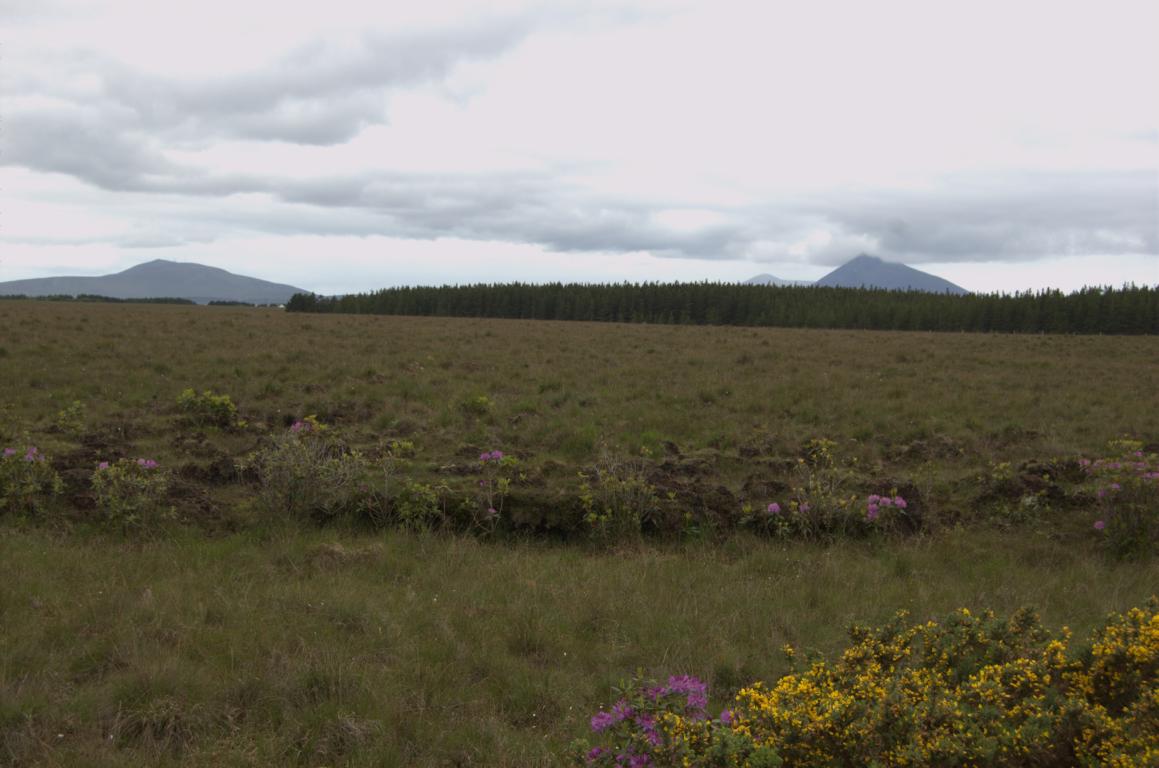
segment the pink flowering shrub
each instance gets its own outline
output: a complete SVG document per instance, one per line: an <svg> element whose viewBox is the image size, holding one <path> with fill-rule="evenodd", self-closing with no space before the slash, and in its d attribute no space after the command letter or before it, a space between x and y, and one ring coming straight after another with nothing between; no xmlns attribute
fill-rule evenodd
<svg viewBox="0 0 1159 768"><path fill-rule="evenodd" d="M1095 509L1092 529L1101 536L1108 550L1117 557L1140 556L1159 552L1159 455L1144 453L1141 442L1129 440L1118 440L1110 442L1111 456L1094 460L1080 459L1079 464L1085 474L1087 490L1092 491L1095 499Z"/></svg>
<svg viewBox="0 0 1159 768"><path fill-rule="evenodd" d="M797 460L795 482L787 497L764 504L745 504L742 508L741 525L782 538L824 539L849 536L862 536L874 532L918 527L918 521L911 508L911 503L894 488L885 494L876 493L863 497L845 488L859 480L850 466L839 464L834 455L835 442L816 438L806 445L803 456Z"/></svg>
<svg viewBox="0 0 1159 768"><path fill-rule="evenodd" d="M469 517L468 524L471 530L482 533L492 533L502 518L504 507L513 481L519 477L519 462L515 457L505 454L500 450L490 450L479 454L480 476L474 501L469 501L465 504Z"/></svg>
<svg viewBox="0 0 1159 768"><path fill-rule="evenodd" d="M61 479L45 455L35 446L28 446L23 450L7 446L0 454L0 513L32 514L41 511L48 500L62 492L63 486Z"/></svg>
<svg viewBox="0 0 1159 768"><path fill-rule="evenodd" d="M151 458L123 458L115 462L101 461L92 475L92 487L97 506L105 523L118 527L125 531L151 529L160 523L173 517L173 509L163 503L169 487L170 474Z"/></svg>
<svg viewBox="0 0 1159 768"><path fill-rule="evenodd" d="M287 431L268 440L262 448L246 457L238 466L244 471L253 471L258 479L262 504L274 520L286 517L299 520L326 521L349 509L363 484L366 467L361 454L350 449L312 416L293 423Z"/></svg>

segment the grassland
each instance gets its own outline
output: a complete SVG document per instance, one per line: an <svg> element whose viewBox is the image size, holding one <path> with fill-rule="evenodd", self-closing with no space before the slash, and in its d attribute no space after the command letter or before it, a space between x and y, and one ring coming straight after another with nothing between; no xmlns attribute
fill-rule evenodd
<svg viewBox="0 0 1159 768"><path fill-rule="evenodd" d="M1150 337L992 336L301 315L258 309L5 302L0 307L0 443L33 442L51 456L67 487L48 515L0 520L0 761L20 765L554 765L619 680L637 671L697 674L721 697L742 683L783 673L783 643L833 653L850 621L880 622L902 607L922 618L960 607L1036 608L1049 626L1069 625L1081 637L1109 611L1141 604L1159 585L1159 557L1116 562L1101 551L1080 502L1004 517L1001 504L983 508L979 488L1003 461L1019 472L1057 457L1098 456L1110 439L1129 434L1154 447L1159 438L1159 342ZM576 494L575 474L606 452L632 457L647 448L653 469L693 495L757 503L786 481L807 440L830 438L867 484L905 483L921 496L926 522L919 535L819 544L722 533L689 541L638 539L607 549L522 528L485 542L459 535L260 525L253 486L231 470L234 461L309 413L371 457L390 439L411 439L417 450L410 472L430 483L472 483L479 451L499 448L520 458L531 477L526 498L566 500ZM124 536L94 528L88 480L97 461L149 455L177 472L172 497L182 523L157 535ZM194 429L181 422L174 400L187 387L230 394L250 426L234 431ZM79 426L60 414L77 400L83 405Z"/></svg>

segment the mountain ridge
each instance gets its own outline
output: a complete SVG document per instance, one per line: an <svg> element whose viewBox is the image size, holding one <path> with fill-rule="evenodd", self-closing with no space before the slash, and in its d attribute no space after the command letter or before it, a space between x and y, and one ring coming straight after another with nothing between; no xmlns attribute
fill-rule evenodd
<svg viewBox="0 0 1159 768"><path fill-rule="evenodd" d="M259 304L285 304L294 293L305 293L304 289L289 285L236 274L221 268L194 263L155 259L112 274L100 276L64 276L28 279L0 282L0 295L19 295L38 296L90 294L120 299L137 299L162 297L187 299L200 303L215 301L232 301Z"/></svg>
<svg viewBox="0 0 1159 768"><path fill-rule="evenodd" d="M964 295L971 292L951 282L901 263L888 262L878 257L862 253L815 281L796 281L784 280L768 274L759 274L743 282L747 284L768 285L815 285L821 287L869 288L891 290L909 290Z"/></svg>

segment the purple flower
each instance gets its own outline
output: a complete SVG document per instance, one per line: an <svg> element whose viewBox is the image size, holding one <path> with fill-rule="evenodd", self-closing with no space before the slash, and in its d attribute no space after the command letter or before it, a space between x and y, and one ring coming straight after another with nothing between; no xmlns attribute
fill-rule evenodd
<svg viewBox="0 0 1159 768"><path fill-rule="evenodd" d="M1110 489L1114 491L1118 491L1122 489L1120 484L1116 482L1112 482L1110 485Z"/></svg>
<svg viewBox="0 0 1159 768"><path fill-rule="evenodd" d="M900 509L906 509L908 505L905 499L899 495L894 498L893 501L895 506Z"/></svg>
<svg viewBox="0 0 1159 768"><path fill-rule="evenodd" d="M601 732L612 726L618 721L612 713L601 711L591 717L590 725L593 732Z"/></svg>
<svg viewBox="0 0 1159 768"><path fill-rule="evenodd" d="M687 705L695 709L702 710L707 706L707 684L694 677L686 675L682 676L671 676L667 684L661 691L661 695L676 694L682 694L686 696Z"/></svg>
<svg viewBox="0 0 1159 768"><path fill-rule="evenodd" d="M594 762L604 755L607 750L603 747L597 746L591 749L586 755L586 759L588 763Z"/></svg>
<svg viewBox="0 0 1159 768"><path fill-rule="evenodd" d="M880 495L875 494L871 494L868 498L868 503L872 505L878 503L881 499Z"/></svg>
<svg viewBox="0 0 1159 768"><path fill-rule="evenodd" d="M151 459L139 458L136 463L143 468L148 469L155 469L160 465L156 461Z"/></svg>
<svg viewBox="0 0 1159 768"><path fill-rule="evenodd" d="M110 465L108 461L103 461L98 464L98 470L104 470L108 469Z"/></svg>
<svg viewBox="0 0 1159 768"><path fill-rule="evenodd" d="M799 511L802 513L807 513L810 509L810 505L806 502L802 502L799 507Z"/></svg>
<svg viewBox="0 0 1159 768"><path fill-rule="evenodd" d="M775 502L768 504L767 511L770 514L778 514L781 512L781 508L779 504Z"/></svg>
<svg viewBox="0 0 1159 768"><path fill-rule="evenodd" d="M487 462L490 458L490 452L484 452L480 454L479 459L482 462Z"/></svg>
<svg viewBox="0 0 1159 768"><path fill-rule="evenodd" d="M499 513L495 508L489 506L487 513L489 518L493 518L498 517Z"/></svg>
<svg viewBox="0 0 1159 768"><path fill-rule="evenodd" d="M733 722L734 716L732 712L727 709L723 709L720 714L719 719L720 723L724 725L729 725Z"/></svg>
<svg viewBox="0 0 1159 768"><path fill-rule="evenodd" d="M1101 499L1105 497L1107 492L1105 488L1099 488L1096 493L1097 498Z"/></svg>
<svg viewBox="0 0 1159 768"><path fill-rule="evenodd" d="M877 506L878 505L870 504L867 510L867 519L872 522L878 518L879 514L879 510Z"/></svg>
<svg viewBox="0 0 1159 768"><path fill-rule="evenodd" d="M9 447L4 449L3 454L4 457L9 457L15 455L18 451L14 448Z"/></svg>
<svg viewBox="0 0 1159 768"><path fill-rule="evenodd" d="M1106 525L1105 521L1100 519L1100 520L1095 521L1093 526L1095 530L1100 530L1098 531L1104 530Z"/></svg>
<svg viewBox="0 0 1159 768"><path fill-rule="evenodd" d="M43 459L43 457L38 455L38 449L34 446L29 447L24 457L25 461L31 462Z"/></svg>

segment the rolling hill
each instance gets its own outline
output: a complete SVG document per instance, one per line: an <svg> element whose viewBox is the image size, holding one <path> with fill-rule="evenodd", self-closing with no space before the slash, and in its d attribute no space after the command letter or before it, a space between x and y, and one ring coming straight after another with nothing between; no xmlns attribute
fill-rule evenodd
<svg viewBox="0 0 1159 768"><path fill-rule="evenodd" d="M119 273L101 276L65 276L0 282L0 295L50 296L55 295L96 295L122 299L137 299L162 297L187 299L200 303L215 301L233 301L260 304L285 304L294 293L306 292L300 288L235 274L222 269L194 263L176 262L158 259L132 267Z"/></svg>

